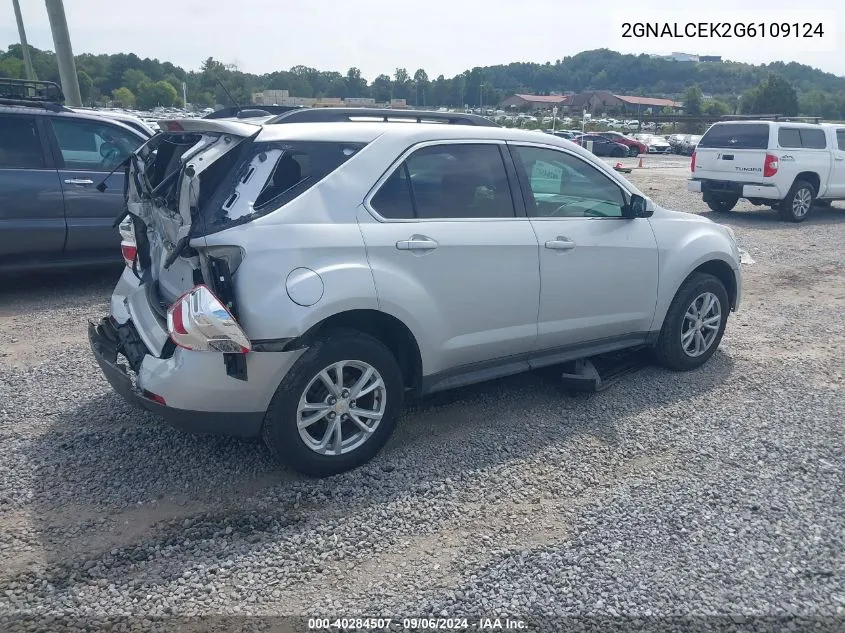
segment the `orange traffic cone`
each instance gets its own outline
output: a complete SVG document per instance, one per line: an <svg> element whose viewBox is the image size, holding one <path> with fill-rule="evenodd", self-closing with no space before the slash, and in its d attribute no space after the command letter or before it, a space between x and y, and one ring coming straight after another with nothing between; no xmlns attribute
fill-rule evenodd
<svg viewBox="0 0 845 633"><path fill-rule="evenodd" d="M638 168L643 168L643 159L640 157L639 159Z"/></svg>

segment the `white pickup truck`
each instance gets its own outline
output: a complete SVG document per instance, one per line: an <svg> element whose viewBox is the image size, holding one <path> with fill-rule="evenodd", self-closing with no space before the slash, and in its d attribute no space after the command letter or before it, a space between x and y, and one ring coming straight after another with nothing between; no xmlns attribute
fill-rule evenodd
<svg viewBox="0 0 845 633"><path fill-rule="evenodd" d="M732 210L740 198L745 198L756 205L767 205L778 210L782 219L794 222L803 222L814 204L828 204L834 200L845 200L845 124L817 124L771 121L733 121L715 123L702 137L691 159L692 178L688 182L688 190L702 193L703 200L713 211L726 212Z"/></svg>

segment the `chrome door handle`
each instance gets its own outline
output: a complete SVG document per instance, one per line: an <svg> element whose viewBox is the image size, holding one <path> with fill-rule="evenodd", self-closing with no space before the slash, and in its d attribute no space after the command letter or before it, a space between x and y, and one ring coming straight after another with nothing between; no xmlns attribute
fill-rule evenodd
<svg viewBox="0 0 845 633"><path fill-rule="evenodd" d="M399 250L432 250L437 248L438 244L437 242L429 238L415 236L410 239L402 241L398 241L395 247Z"/></svg>
<svg viewBox="0 0 845 633"><path fill-rule="evenodd" d="M571 250L576 248L576 243L563 236L559 236L554 240L550 240L545 243L545 247L548 249L557 250Z"/></svg>
<svg viewBox="0 0 845 633"><path fill-rule="evenodd" d="M837 156L835 158L836 161L841 161L845 160L845 157Z"/></svg>
<svg viewBox="0 0 845 633"><path fill-rule="evenodd" d="M94 184L93 180L87 179L65 179L63 183L67 184L85 186Z"/></svg>

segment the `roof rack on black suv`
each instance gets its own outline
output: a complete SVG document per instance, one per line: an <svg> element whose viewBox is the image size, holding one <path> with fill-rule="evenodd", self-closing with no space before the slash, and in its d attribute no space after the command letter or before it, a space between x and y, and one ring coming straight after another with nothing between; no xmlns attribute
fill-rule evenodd
<svg viewBox="0 0 845 633"><path fill-rule="evenodd" d="M39 107L55 111L68 111L63 105L64 101L64 96L60 87L55 82L4 78L0 78L0 105L11 105L35 107Z"/></svg>
<svg viewBox="0 0 845 633"><path fill-rule="evenodd" d="M396 121L496 127L500 127L490 120L478 115L462 113L409 110L401 110L385 108L359 108L317 107L315 108L305 108L289 111L269 120L267 124L311 122L331 122L380 121L385 122Z"/></svg>
<svg viewBox="0 0 845 633"><path fill-rule="evenodd" d="M251 118L283 114L292 110L302 109L303 106L253 105L251 106L235 106L223 108L214 112L210 113L202 118L206 119L237 118Z"/></svg>

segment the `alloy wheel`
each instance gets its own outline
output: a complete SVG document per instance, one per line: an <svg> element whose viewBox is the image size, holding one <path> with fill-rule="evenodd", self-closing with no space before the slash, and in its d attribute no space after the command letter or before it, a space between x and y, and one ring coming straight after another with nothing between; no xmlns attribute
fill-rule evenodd
<svg viewBox="0 0 845 633"><path fill-rule="evenodd" d="M343 360L324 368L308 383L300 399L297 409L297 426L300 437L311 450L323 455L340 455L349 453L357 449L370 439L384 416L387 399L387 392L384 380L377 370L366 362L353 360Z"/></svg>
<svg viewBox="0 0 845 633"><path fill-rule="evenodd" d="M722 314L721 304L718 297L714 293L704 292L694 299L685 312L681 329L681 345L684 353L691 357L698 357L708 351L717 337L721 326Z"/></svg>

